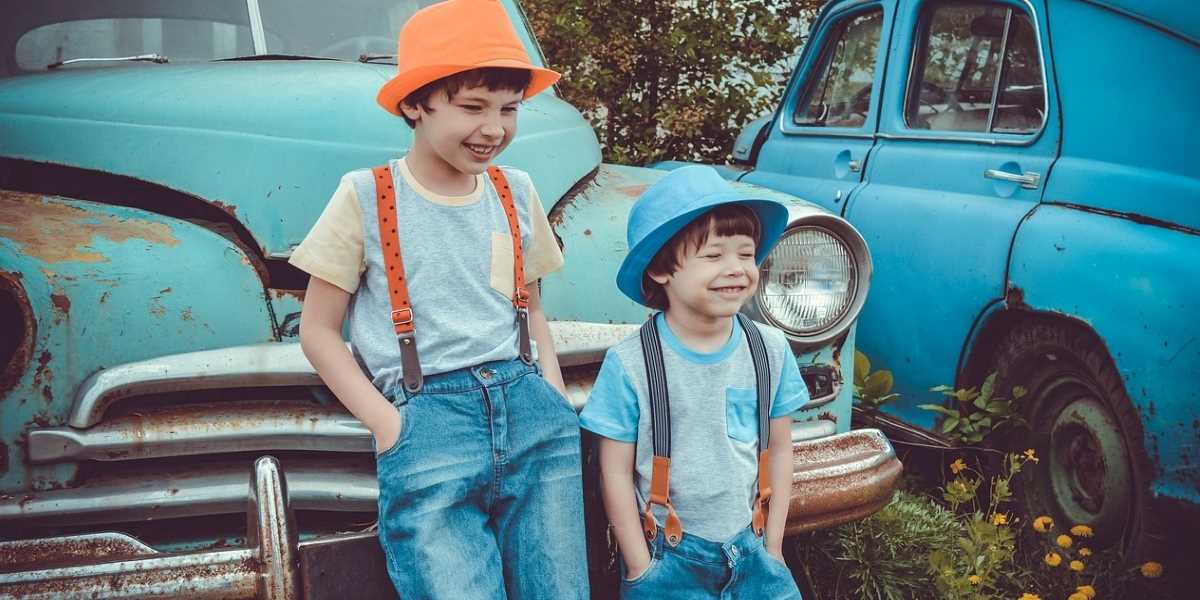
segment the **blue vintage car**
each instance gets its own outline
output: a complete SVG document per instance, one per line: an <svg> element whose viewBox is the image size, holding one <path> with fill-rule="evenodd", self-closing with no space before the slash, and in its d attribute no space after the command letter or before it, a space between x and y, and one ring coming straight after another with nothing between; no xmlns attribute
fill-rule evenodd
<svg viewBox="0 0 1200 600"><path fill-rule="evenodd" d="M876 271L872 292L861 317L858 344L877 366L893 371L900 399L882 420L894 434L933 442L937 414L917 407L942 397L928 390L941 384L978 387L991 372L998 372L998 391L1021 385L1030 393L1019 401L1030 428L1008 440L1016 449L1034 448L1042 461L1021 480L1029 514L1049 514L1061 523L1090 524L1100 546L1117 543L1144 555L1159 547L1165 527L1196 522L1200 491L1200 318L1200 177L1195 146L1200 129L1200 10L1191 1L1075 0L845 0L824 6L777 111L745 128L733 148L737 165L723 169L727 177L794 194L843 216L861 231L872 249Z"/></svg>
<svg viewBox="0 0 1200 600"><path fill-rule="evenodd" d="M3 9L0 41L0 598L108 596L322 598L391 593L372 531L377 494L369 433L327 392L296 343L305 277L286 260L316 220L342 173L398 156L412 142L410 129L374 105L375 91L392 74L395 33L421 2L363 0L352 7L314 0L98 1L49 0ZM760 188L790 205L793 223L766 269L764 288L748 312L788 331L814 400L794 416L796 475L788 531L797 532L862 517L886 503L901 469L887 440L876 430L849 431L855 326L872 274L871 258L858 231L824 207ZM520 134L501 160L532 173L567 256L566 268L545 279L543 297L574 404L582 407L605 349L638 327L648 313L615 291L614 274L624 252L626 215L633 199L663 172L603 164L595 135L580 114L551 91L527 102L520 115ZM592 479L587 479L592 556L601 564L606 550ZM535 58L540 55L515 1L504 5Z"/></svg>

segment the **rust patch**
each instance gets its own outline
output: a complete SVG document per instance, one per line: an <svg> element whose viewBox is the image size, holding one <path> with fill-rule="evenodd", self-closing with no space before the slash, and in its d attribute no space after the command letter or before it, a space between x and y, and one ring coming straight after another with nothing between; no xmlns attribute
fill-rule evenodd
<svg viewBox="0 0 1200 600"><path fill-rule="evenodd" d="M106 291L101 295L102 296L98 299L100 304L105 304L108 300L110 297L110 292Z"/></svg>
<svg viewBox="0 0 1200 600"><path fill-rule="evenodd" d="M65 294L57 293L51 293L51 301L56 311L64 315L68 315L70 311L71 303L70 299Z"/></svg>
<svg viewBox="0 0 1200 600"><path fill-rule="evenodd" d="M213 205L224 212L232 216L236 217L236 206L219 201L214 200L214 201L209 202Z"/></svg>
<svg viewBox="0 0 1200 600"><path fill-rule="evenodd" d="M172 289L170 286L159 291L160 294L166 294L171 293Z"/></svg>
<svg viewBox="0 0 1200 600"><path fill-rule="evenodd" d="M595 181L600 169L599 166L582 178L568 190L549 212L547 216L549 222L552 228L557 228L563 224L565 216L565 211L571 207L586 190L593 186L597 185Z"/></svg>
<svg viewBox="0 0 1200 600"><path fill-rule="evenodd" d="M47 263L54 263L68 261L85 263L108 262L108 258L90 246L95 238L103 238L118 244L136 238L155 244L174 246L179 243L168 225L131 217L119 218L109 214L94 212L36 194L0 191L0 212L8 216L8 222L0 225L0 232L20 246L22 252Z"/></svg>
<svg viewBox="0 0 1200 600"><path fill-rule="evenodd" d="M181 319L184 321L193 321L192 309L190 307L185 309L181 313Z"/></svg>
<svg viewBox="0 0 1200 600"><path fill-rule="evenodd" d="M155 297L151 298L149 312L155 316L161 317L166 315L167 311L166 307L161 302L160 297Z"/></svg>
<svg viewBox="0 0 1200 600"><path fill-rule="evenodd" d="M51 386L47 385L42 388L42 395L44 400L47 405L53 402L53 394Z"/></svg>
<svg viewBox="0 0 1200 600"><path fill-rule="evenodd" d="M290 297L302 302L303 302L305 298L306 290L300 289L284 289L272 288L271 291L276 299L282 299Z"/></svg>
<svg viewBox="0 0 1200 600"><path fill-rule="evenodd" d="M837 423L838 419L837 415L829 411L819 413L818 419L822 419L831 421L835 424Z"/></svg>
<svg viewBox="0 0 1200 600"><path fill-rule="evenodd" d="M1023 289L1017 286L1010 285L1006 293L1005 302L1008 308L1026 308Z"/></svg>
<svg viewBox="0 0 1200 600"><path fill-rule="evenodd" d="M53 373L48 366L52 359L52 355L49 350L44 350L38 358L38 366L34 374L33 383L34 387L39 387L43 385L48 385L53 379Z"/></svg>
<svg viewBox="0 0 1200 600"><path fill-rule="evenodd" d="M586 229L583 231L583 235L587 237L589 237L593 234L592 233L591 229Z"/></svg>
<svg viewBox="0 0 1200 600"><path fill-rule="evenodd" d="M9 466L9 453L8 446L2 442L0 442L0 475L7 473ZM4 563L3 557L0 555L0 564Z"/></svg>
<svg viewBox="0 0 1200 600"><path fill-rule="evenodd" d="M636 198L642 195L649 186L646 184L638 184L640 185L624 186L615 188L617 192L631 198Z"/></svg>

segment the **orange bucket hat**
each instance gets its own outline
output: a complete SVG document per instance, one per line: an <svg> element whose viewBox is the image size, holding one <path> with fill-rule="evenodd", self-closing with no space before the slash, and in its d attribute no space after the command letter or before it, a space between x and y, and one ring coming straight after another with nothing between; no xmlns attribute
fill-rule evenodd
<svg viewBox="0 0 1200 600"><path fill-rule="evenodd" d="M383 86L377 96L377 101L385 110L399 116L398 104L412 92L429 83L448 76L477 68L496 67L523 69L531 72L531 79L523 98L532 97L557 81L560 76L557 72L533 66L504 8L498 0L446 0L419 10L403 26L398 36L397 75Z"/></svg>

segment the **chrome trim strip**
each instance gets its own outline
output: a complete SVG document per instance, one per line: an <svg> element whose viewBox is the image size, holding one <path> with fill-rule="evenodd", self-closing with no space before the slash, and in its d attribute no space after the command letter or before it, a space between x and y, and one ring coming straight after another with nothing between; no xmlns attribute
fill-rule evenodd
<svg viewBox="0 0 1200 600"><path fill-rule="evenodd" d="M116 418L84 430L62 427L32 429L28 436L28 454L30 462L41 463L75 460L119 461L177 456L254 451L295 450L329 452L372 452L372 434L352 415L340 408L319 406L309 403L259 402L192 405Z"/></svg>
<svg viewBox="0 0 1200 600"><path fill-rule="evenodd" d="M304 356L299 343L265 343L164 356L108 368L93 374L80 386L68 425L78 429L88 428L100 422L105 411L117 400L134 395L191 390L217 389L228 387L255 387L322 384L320 378Z"/></svg>
<svg viewBox="0 0 1200 600"><path fill-rule="evenodd" d="M836 434L836 424L829 420L820 418L810 421L794 422L791 427L792 442L794 443L817 439L830 436Z"/></svg>
<svg viewBox="0 0 1200 600"><path fill-rule="evenodd" d="M86 597L122 598L259 598L267 600L296 600L300 597L296 536L286 483L274 457L264 456L256 460L248 483L249 495L242 497L243 508L249 507L247 542L250 548L180 554L161 554L128 537L117 534L100 534L119 537L118 543L146 556L104 563L102 556L87 556L87 564L0 574L0 598L47 599ZM96 535L21 542L32 545L50 544L70 548L81 542L94 542Z"/></svg>
<svg viewBox="0 0 1200 600"><path fill-rule="evenodd" d="M549 324L560 366L569 367L602 362L605 352L612 346L637 332L641 324L611 324L576 321L551 321Z"/></svg>
<svg viewBox="0 0 1200 600"><path fill-rule="evenodd" d="M307 385L321 385L322 381L304 355L298 342L286 342L240 346L164 356L108 368L93 374L79 388L68 425L77 429L86 429L99 423L113 402L130 396L153 393L226 388ZM636 331L637 325L611 324L571 321L554 321L550 326L560 364L565 367L600 362L609 347Z"/></svg>
<svg viewBox="0 0 1200 600"><path fill-rule="evenodd" d="M244 514L250 489L245 466L208 467L199 472L149 473L136 477L127 476L89 482L75 488L0 496L0 527L8 523L19 523L23 526L46 525L104 524L219 514ZM377 510L377 484L374 470L353 469L344 462L298 464L295 460L286 470L292 506L296 509L347 512L372 512Z"/></svg>
<svg viewBox="0 0 1200 600"><path fill-rule="evenodd" d="M265 38L265 32L259 2L258 0L247 0L247 7L254 50L256 55L268 54Z"/></svg>
<svg viewBox="0 0 1200 600"><path fill-rule="evenodd" d="M257 597L266 600L295 600L299 599L297 542L298 534L295 528L295 519L289 503L288 486L281 472L277 459L271 456L262 456L255 461L250 487L248 513L250 517L246 545L257 548L261 576L257 581Z"/></svg>
<svg viewBox="0 0 1200 600"><path fill-rule="evenodd" d="M0 574L0 599L57 600L64 598L149 598L154 597L199 599L252 599L256 597L256 580L259 576L255 567L256 553L254 549L239 549L190 554L170 555L156 557L7 574Z"/></svg>

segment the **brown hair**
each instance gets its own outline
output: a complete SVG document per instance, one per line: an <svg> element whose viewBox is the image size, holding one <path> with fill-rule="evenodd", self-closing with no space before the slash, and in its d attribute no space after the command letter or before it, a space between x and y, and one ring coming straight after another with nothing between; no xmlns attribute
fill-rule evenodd
<svg viewBox="0 0 1200 600"><path fill-rule="evenodd" d="M664 287L653 279L651 275L669 275L677 271L687 251L695 252L707 243L710 232L720 236L746 235L754 239L756 246L760 243L761 227L756 213L747 206L738 204L727 204L717 206L694 219L662 246L643 272L642 281L644 304L649 307L665 311L670 307Z"/></svg>
<svg viewBox="0 0 1200 600"><path fill-rule="evenodd" d="M525 69L494 67L485 67L464 71L435 80L413 91L400 102L399 109L404 105L417 106L426 111L430 111L429 98L443 89L446 93L451 101L461 89L466 88L483 86L492 91L502 90L523 92L528 88L533 73ZM412 128L415 128L415 122L399 110L406 123Z"/></svg>

